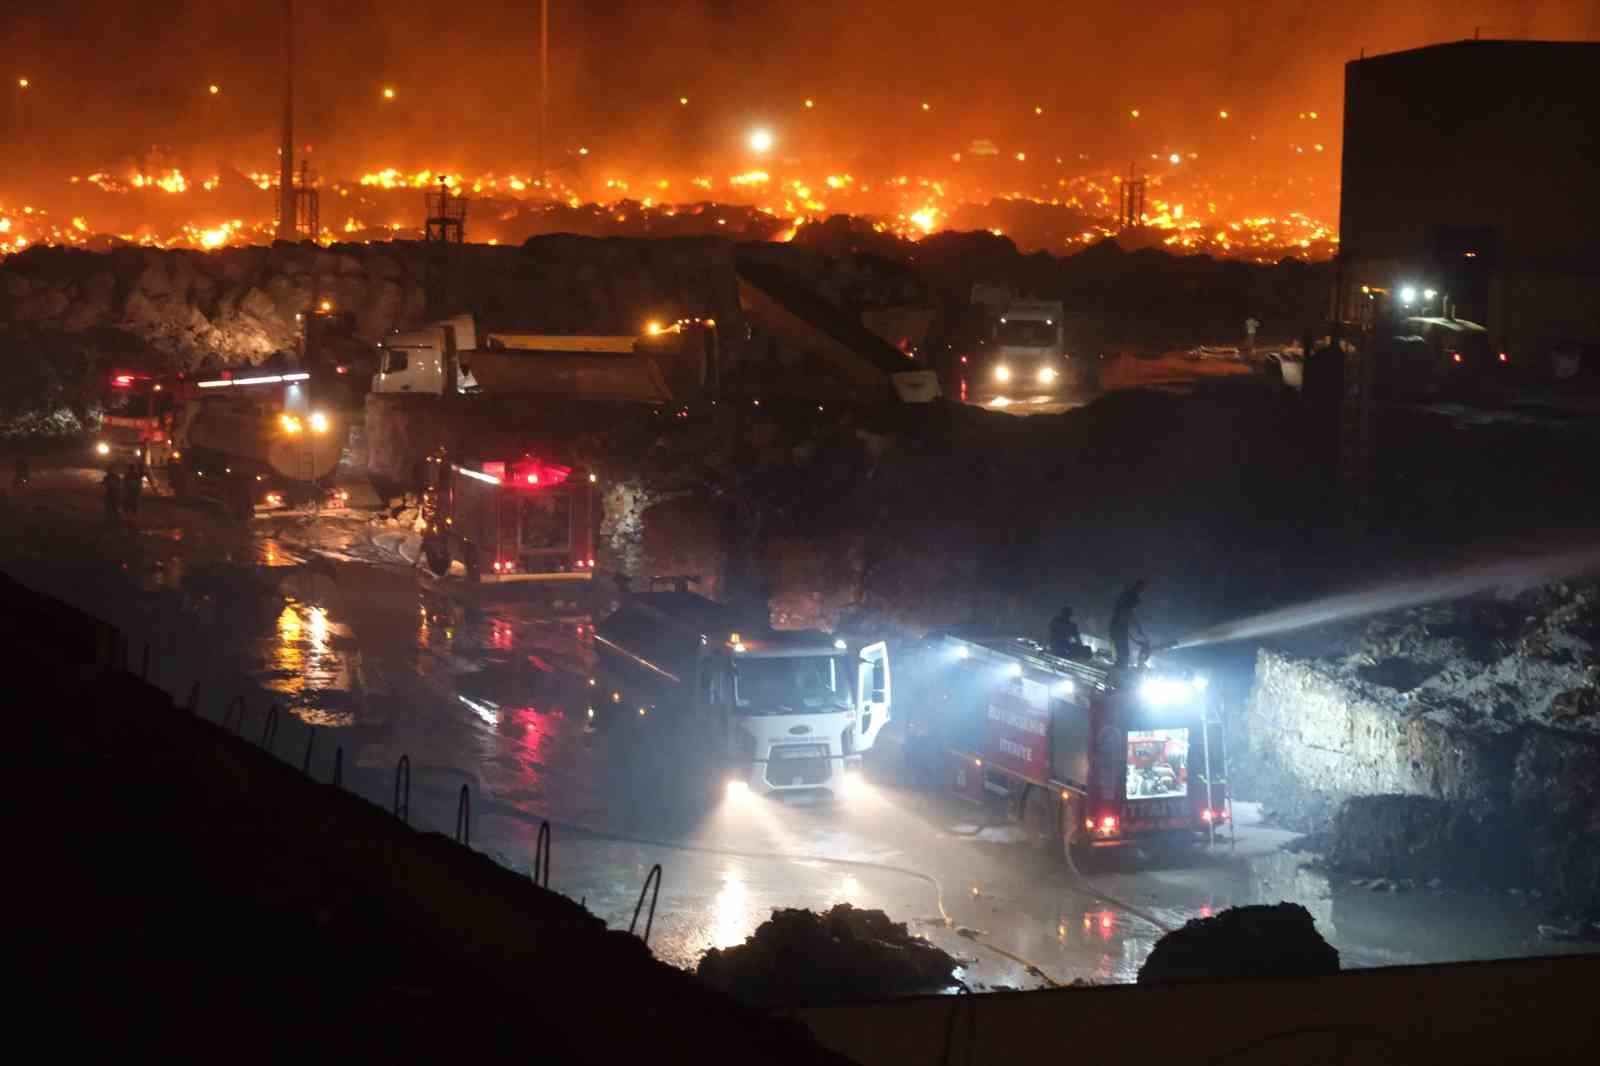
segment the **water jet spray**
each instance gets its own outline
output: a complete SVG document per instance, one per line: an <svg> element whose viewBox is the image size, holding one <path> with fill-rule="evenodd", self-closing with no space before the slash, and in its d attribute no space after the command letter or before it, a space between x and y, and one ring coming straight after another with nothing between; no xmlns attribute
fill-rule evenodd
<svg viewBox="0 0 1600 1066"><path fill-rule="evenodd" d="M1518 591L1536 585L1600 570L1600 549L1587 549L1529 559L1512 559L1432 577L1404 581L1280 608L1209 627L1175 642L1172 647L1182 649L1275 635L1332 622L1343 621L1427 603L1463 598L1496 588Z"/></svg>

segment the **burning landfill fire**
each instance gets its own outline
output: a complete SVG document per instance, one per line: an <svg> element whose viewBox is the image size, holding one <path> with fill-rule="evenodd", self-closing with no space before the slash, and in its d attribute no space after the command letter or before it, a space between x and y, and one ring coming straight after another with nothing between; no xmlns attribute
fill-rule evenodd
<svg viewBox="0 0 1600 1066"><path fill-rule="evenodd" d="M942 231L986 230L1009 237L1025 252L1043 250L1065 255L1119 233L1123 173L1094 169L1085 159L1004 150L983 139L949 155L940 172L868 175L778 157L768 133L760 167L724 174L628 173L582 145L567 154L582 163L545 187L532 173L440 173L381 166L347 180L318 181L322 244L422 237L421 190L444 186L472 200L468 239L493 244L519 242L539 233L559 231L632 236L713 233L745 240L792 241L802 228L842 214L875 231L913 242ZM273 240L278 173L263 169L194 175L173 164L144 172L99 172L61 177L20 204L0 199L0 256L40 244L104 248L120 242L153 247L211 249ZM1120 237L1125 245L1264 262L1290 256L1321 260L1336 252L1336 183L1323 177L1332 166L1324 144L1310 136L1286 149L1317 161L1299 179L1260 179L1174 146L1159 145L1137 169L1146 187L1140 226Z"/></svg>
<svg viewBox="0 0 1600 1066"><path fill-rule="evenodd" d="M833 0L565 5L551 17L548 62L538 63L541 25L522 1L482 0L452 8L451 34L463 51L440 56L436 14L419 5L295 5L298 134L320 176L318 240L328 243L421 238L424 190L440 180L469 198L467 240L509 244L549 231L604 236L725 235L736 240L799 240L808 228L846 215L852 238L916 241L947 231L999 232L1023 250L1069 254L1115 235L1123 246L1253 261L1330 258L1336 251L1343 64L1354 59L1466 35L1476 21L1514 38L1588 39L1595 24L1585 5L1484 0L1468 15L1441 0L1403 6L1266 4L1164 5L1158 17L1128 18L1119 8L1025 0L999 5L922 4L909 24L902 5ZM229 17L176 19L158 61L125 51L127 26L104 11L139 6L111 1L34 6L51 15L6 21L14 64L0 84L0 130L18 163L0 175L0 256L38 245L218 248L269 242L275 230L282 90L278 47L288 6L261 0L228 5ZM1143 196L1130 228L1121 217L1125 183L1137 174Z"/></svg>

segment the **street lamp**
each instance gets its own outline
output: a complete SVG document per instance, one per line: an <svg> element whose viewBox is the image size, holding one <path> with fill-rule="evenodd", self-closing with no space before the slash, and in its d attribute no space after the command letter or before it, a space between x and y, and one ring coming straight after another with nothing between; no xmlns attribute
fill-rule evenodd
<svg viewBox="0 0 1600 1066"><path fill-rule="evenodd" d="M764 153L772 149L774 145L774 138L770 131L759 127L750 134L748 143L751 150L757 153Z"/></svg>

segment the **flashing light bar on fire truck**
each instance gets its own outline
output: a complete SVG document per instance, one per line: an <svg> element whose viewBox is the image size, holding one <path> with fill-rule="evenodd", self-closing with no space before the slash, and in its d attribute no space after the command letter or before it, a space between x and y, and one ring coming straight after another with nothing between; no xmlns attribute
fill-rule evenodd
<svg viewBox="0 0 1600 1066"><path fill-rule="evenodd" d="M199 388L219 388L224 387L294 383L309 380L310 376L309 372L294 372L278 375L267 375L244 377L233 377L229 372L225 372L220 378L195 382Z"/></svg>

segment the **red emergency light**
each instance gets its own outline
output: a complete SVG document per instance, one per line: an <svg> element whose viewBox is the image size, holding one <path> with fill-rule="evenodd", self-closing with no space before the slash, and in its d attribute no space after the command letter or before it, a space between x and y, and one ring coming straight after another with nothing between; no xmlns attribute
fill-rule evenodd
<svg viewBox="0 0 1600 1066"><path fill-rule="evenodd" d="M570 467L554 464L549 464L533 458L526 458L511 464L510 483L522 488L546 488L564 483L572 472Z"/></svg>

